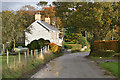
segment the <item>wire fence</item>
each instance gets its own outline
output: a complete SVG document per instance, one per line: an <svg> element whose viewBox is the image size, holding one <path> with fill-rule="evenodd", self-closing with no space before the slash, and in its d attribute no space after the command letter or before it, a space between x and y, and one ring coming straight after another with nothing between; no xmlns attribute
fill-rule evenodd
<svg viewBox="0 0 120 80"><path fill-rule="evenodd" d="M14 68L13 69L17 67L25 67L26 65L27 64L28 64L33 61L37 59L39 59L43 60L44 59L44 55L48 54L46 52L50 51L49 50L49 46L46 46L41 49L30 50L28 49L27 51L17 52L16 54L12 55L11 54L13 53L9 53L8 49L7 51L7 55L3 56L2 57L2 62L3 70L6 68L12 68L10 69Z"/></svg>

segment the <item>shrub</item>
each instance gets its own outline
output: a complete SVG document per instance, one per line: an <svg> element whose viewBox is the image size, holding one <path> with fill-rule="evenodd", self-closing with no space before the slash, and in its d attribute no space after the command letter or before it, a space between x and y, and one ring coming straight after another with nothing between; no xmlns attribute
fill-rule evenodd
<svg viewBox="0 0 120 80"><path fill-rule="evenodd" d="M99 50L113 50L117 52L119 51L118 46L119 48L119 41L117 40L113 40L109 41L94 41L94 48L96 51Z"/></svg>
<svg viewBox="0 0 120 80"><path fill-rule="evenodd" d="M47 44L51 42L49 40L45 40L42 38L38 39L40 40L35 40L33 41L29 44L27 46L30 50L33 49L40 49L47 45L49 45ZM45 43L46 43L46 44L45 45Z"/></svg>
<svg viewBox="0 0 120 80"><path fill-rule="evenodd" d="M39 48L40 48L44 47L44 42L46 41L42 38L41 37L38 41Z"/></svg>
<svg viewBox="0 0 120 80"><path fill-rule="evenodd" d="M15 45L16 47L20 46L25 47L25 44L21 43L16 43Z"/></svg>
<svg viewBox="0 0 120 80"><path fill-rule="evenodd" d="M10 43L7 47L7 48L10 52L13 48L14 42L13 41L11 42Z"/></svg>
<svg viewBox="0 0 120 80"><path fill-rule="evenodd" d="M95 51L91 52L89 56L100 57L110 57L114 55L116 53L113 51L103 51L99 50L101 51Z"/></svg>
<svg viewBox="0 0 120 80"><path fill-rule="evenodd" d="M53 53L56 53L58 50L58 46L56 44L52 43L50 43L50 48Z"/></svg>
<svg viewBox="0 0 120 80"><path fill-rule="evenodd" d="M39 41L35 40L31 42L29 46L30 46L30 49L38 49L39 45L38 46L38 42Z"/></svg>
<svg viewBox="0 0 120 80"><path fill-rule="evenodd" d="M44 42L44 46L45 46L49 45L50 41L49 40L45 40Z"/></svg>
<svg viewBox="0 0 120 80"><path fill-rule="evenodd" d="M68 45L64 45L64 48L67 49L72 49L72 46Z"/></svg>

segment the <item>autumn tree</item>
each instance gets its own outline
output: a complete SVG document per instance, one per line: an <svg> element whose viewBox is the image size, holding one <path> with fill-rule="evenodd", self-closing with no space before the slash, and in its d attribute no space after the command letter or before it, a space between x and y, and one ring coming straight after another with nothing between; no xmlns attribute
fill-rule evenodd
<svg viewBox="0 0 120 80"><path fill-rule="evenodd" d="M73 30L75 31L73 32L79 32L83 31L87 30L86 31L90 32L90 33L92 37L91 41L90 39L91 46L91 50L93 50L93 44L94 40L103 40L106 36L107 33L112 30L111 27L112 26L114 26L114 22L116 24L115 22L118 22L116 21L118 18L115 18L116 15L116 11L118 11L113 9L115 8L111 2L109 3L104 3L100 2L102 3L94 2L96 3L76 2L72 3L68 2L54 2L56 14L56 16L60 17L60 18L62 22L62 26L66 28L68 28L68 29L71 33L72 31ZM71 30L70 29L71 27L75 29L73 29ZM117 19L115 20L114 19L115 19Z"/></svg>
<svg viewBox="0 0 120 80"><path fill-rule="evenodd" d="M11 43L13 40L14 44L14 49L15 47L15 43L17 39L20 39L18 38L23 36L23 32L24 30L23 25L24 25L26 21L24 20L22 15L15 14L14 11L2 11L2 43L5 44L7 43L5 42L7 42Z"/></svg>
<svg viewBox="0 0 120 80"><path fill-rule="evenodd" d="M28 5L24 5L26 6L22 6L20 10L19 10L15 12L19 15L22 15L24 19L26 22L26 24L24 24L25 29L26 28L30 25L35 21L35 14L36 8L32 6Z"/></svg>

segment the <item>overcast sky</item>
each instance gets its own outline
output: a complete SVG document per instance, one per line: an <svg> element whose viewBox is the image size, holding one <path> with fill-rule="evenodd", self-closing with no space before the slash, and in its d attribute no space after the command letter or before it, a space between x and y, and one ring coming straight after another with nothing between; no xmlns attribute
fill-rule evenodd
<svg viewBox="0 0 120 80"><path fill-rule="evenodd" d="M15 11L20 9L22 6L28 5L35 6L33 7L38 8L36 4L40 1L40 0L29 0L29 3L28 0L3 0L2 3L2 10L15 10ZM50 4L54 1L56 0L41 0L42 1L47 1L48 3L49 4Z"/></svg>

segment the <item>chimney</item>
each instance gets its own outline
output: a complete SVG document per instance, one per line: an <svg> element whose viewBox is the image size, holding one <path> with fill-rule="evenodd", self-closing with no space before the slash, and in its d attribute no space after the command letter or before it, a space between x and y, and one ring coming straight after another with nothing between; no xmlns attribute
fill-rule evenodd
<svg viewBox="0 0 120 80"><path fill-rule="evenodd" d="M50 23L50 18L48 17L49 18L45 18L45 23L46 21L49 25Z"/></svg>
<svg viewBox="0 0 120 80"><path fill-rule="evenodd" d="M40 13L41 12L35 14L35 20L37 20L41 21L41 17Z"/></svg>

